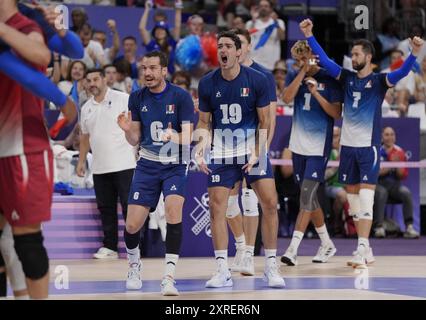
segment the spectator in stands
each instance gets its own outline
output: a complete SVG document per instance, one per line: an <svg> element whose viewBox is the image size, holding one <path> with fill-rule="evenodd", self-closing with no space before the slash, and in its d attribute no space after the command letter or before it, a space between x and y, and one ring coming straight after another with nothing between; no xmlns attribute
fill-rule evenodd
<svg viewBox="0 0 426 320"><path fill-rule="evenodd" d="M137 59L136 55L137 49L137 42L135 37L131 36L126 36L122 41L123 49L124 53L125 54L118 57L114 60L114 65L122 60L123 60L127 61L130 65L131 70L130 75L131 78L134 79L138 78ZM117 70L119 69L117 66Z"/></svg>
<svg viewBox="0 0 426 320"><path fill-rule="evenodd" d="M243 16L235 16L230 27L230 29L236 29L245 30L246 28L246 22L247 22Z"/></svg>
<svg viewBox="0 0 426 320"><path fill-rule="evenodd" d="M404 220L406 226L406 230L404 234L404 238L419 238L419 233L413 228L413 202L411 192L406 186L402 185L402 181L408 176L408 168L381 168L380 171L378 183L376 187L374 203L375 208L374 213L375 229L374 233L376 237L386 237L386 231L383 226L385 215L385 207L387 203L402 203ZM387 161L407 161L405 152L402 148L395 144L396 140L395 131L390 127L385 127L382 132L382 146L380 152L381 159Z"/></svg>
<svg viewBox="0 0 426 320"><path fill-rule="evenodd" d="M194 14L188 18L187 24L189 29L189 34L196 35L201 37L203 35L204 31L204 20L200 15L196 14Z"/></svg>
<svg viewBox="0 0 426 320"><path fill-rule="evenodd" d="M104 51L100 43L92 40L93 32L92 28L89 24L85 23L78 31L78 35L79 35L83 45L84 49L84 57L80 60L85 63L88 69L93 68L97 66L102 67L106 64L105 56L104 55Z"/></svg>
<svg viewBox="0 0 426 320"><path fill-rule="evenodd" d="M104 235L103 246L93 256L97 259L118 259L118 229L117 202L119 197L125 220L127 215L127 203L130 186L136 162L134 149L127 141L124 133L118 125L116 120L119 114L128 111L128 94L109 89L102 69L95 69L87 72L86 78L92 97L82 108L81 119L80 153L76 172L80 177L84 177L86 172L86 156L91 148L93 157L92 169L96 199L101 218Z"/></svg>
<svg viewBox="0 0 426 320"><path fill-rule="evenodd" d="M286 114L285 113L285 104L282 98L286 84L285 86L285 81L287 74L287 68L285 62L286 61L280 60L276 62L274 66L273 73L275 80L276 85L277 103L277 114L282 115Z"/></svg>
<svg viewBox="0 0 426 320"><path fill-rule="evenodd" d="M72 10L71 15L73 27L72 25L71 29L70 27L71 31L78 32L78 31L83 25L87 23L88 19L88 17L86 11L85 12L84 8L79 7Z"/></svg>
<svg viewBox="0 0 426 320"><path fill-rule="evenodd" d="M347 194L342 184L338 182L338 167L328 167L325 172L326 186L326 197L333 199L333 218L332 216L333 225L332 226L334 235L341 235L344 233L342 216L343 210L347 211L349 207L347 199ZM336 126L333 129L333 137L332 148L329 160L336 161L340 159L340 141L341 129Z"/></svg>
<svg viewBox="0 0 426 320"><path fill-rule="evenodd" d="M87 69L86 65L80 60L75 60L70 63L67 74L64 81L58 82L58 88L66 95L71 96L76 104L81 107L86 100L88 95L86 91L84 77L85 73Z"/></svg>
<svg viewBox="0 0 426 320"><path fill-rule="evenodd" d="M174 84L189 92L190 92L191 77L190 74L184 71L177 71L172 75L171 82Z"/></svg>
<svg viewBox="0 0 426 320"><path fill-rule="evenodd" d="M125 59L121 59L114 63L115 68L116 66L117 74L117 79L115 85L114 83L113 89L123 92L128 93L130 93L132 89L132 79L130 76L132 71L130 63Z"/></svg>
<svg viewBox="0 0 426 320"><path fill-rule="evenodd" d="M398 46L398 49L402 51L404 55L405 58L408 57L411 51L410 40L411 39L415 36L417 36L423 38L425 34L424 29L420 24L416 24L411 27L410 33L408 38L400 42ZM426 56L426 45L424 45L421 50L417 57L416 61L420 64Z"/></svg>
<svg viewBox="0 0 426 320"><path fill-rule="evenodd" d="M405 116L408 110L409 101L410 97L414 95L415 89L415 78L414 74L411 70L408 75L402 79L393 87L389 88L386 94L384 103L388 103L391 109L397 111L399 116ZM400 67L403 63L403 52L396 49L391 51L390 56L390 66L387 68L382 70L382 73L387 73L391 72Z"/></svg>
<svg viewBox="0 0 426 320"><path fill-rule="evenodd" d="M175 10L175 26L173 30L173 34L170 33L168 25L165 21L160 21L155 24L151 32L148 32L147 27L148 18L151 8L148 1L145 7L145 9L141 18L139 26L139 30L145 47L147 52L158 51L164 52L168 59L168 71L171 76L175 70L175 49L180 37L181 28L182 6L177 6Z"/></svg>
<svg viewBox="0 0 426 320"><path fill-rule="evenodd" d="M100 30L94 31L93 36L93 40L100 43L104 51L105 62L110 65L116 57L120 49L120 40L118 32L116 26L115 20L110 19L106 22L112 36L112 45L110 48L106 48L107 36L105 32Z"/></svg>
<svg viewBox="0 0 426 320"><path fill-rule="evenodd" d="M105 65L103 69L104 71L106 82L108 87L110 88L114 88L115 84L116 86L117 78L117 70L115 66L111 64L107 64L109 65Z"/></svg>
<svg viewBox="0 0 426 320"><path fill-rule="evenodd" d="M283 20L279 19L277 13L273 11L272 2L269 0L260 0L258 7L252 7L251 16L252 19L246 23L246 27L250 32L252 36L252 43L254 48L251 52L251 58L255 61L271 71L273 70L275 62L281 58L281 41L285 41L285 25Z"/></svg>
<svg viewBox="0 0 426 320"><path fill-rule="evenodd" d="M235 0L219 0L219 8L217 18L217 23L218 28L223 29L231 29L233 24L234 19L236 16L236 8L237 4Z"/></svg>
<svg viewBox="0 0 426 320"><path fill-rule="evenodd" d="M377 34L377 40L375 44L381 48L377 52L377 57L380 61L380 69L384 69L390 66L390 53L397 48L400 42L399 35L399 22L394 18L392 17L385 20L382 26L382 33Z"/></svg>
<svg viewBox="0 0 426 320"><path fill-rule="evenodd" d="M415 74L415 91L414 95L416 103L417 102L421 102L426 104L426 55L421 62L421 73L419 74Z"/></svg>

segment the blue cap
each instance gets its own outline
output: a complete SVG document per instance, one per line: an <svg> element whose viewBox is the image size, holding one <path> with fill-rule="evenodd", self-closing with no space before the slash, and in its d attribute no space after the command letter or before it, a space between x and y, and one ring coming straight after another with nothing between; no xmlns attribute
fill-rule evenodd
<svg viewBox="0 0 426 320"><path fill-rule="evenodd" d="M167 33L169 37L170 35L169 28L168 24L164 21L160 21L156 23L153 28L151 32L151 34L154 38L155 32L155 30L158 28L164 29Z"/></svg>

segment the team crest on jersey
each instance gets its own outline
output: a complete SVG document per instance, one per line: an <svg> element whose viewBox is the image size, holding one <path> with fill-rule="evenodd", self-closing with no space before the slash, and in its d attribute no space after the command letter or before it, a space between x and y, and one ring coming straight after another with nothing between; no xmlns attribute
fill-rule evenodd
<svg viewBox="0 0 426 320"><path fill-rule="evenodd" d="M169 105L166 105L166 114L174 114L175 112L175 105L173 104Z"/></svg>
<svg viewBox="0 0 426 320"><path fill-rule="evenodd" d="M325 90L325 84L323 83L318 83L317 91L318 89L318 91L322 91Z"/></svg>
<svg viewBox="0 0 426 320"><path fill-rule="evenodd" d="M241 97L248 97L249 95L249 88L241 88Z"/></svg>
<svg viewBox="0 0 426 320"><path fill-rule="evenodd" d="M365 86L365 88L372 88L372 82L370 79Z"/></svg>
<svg viewBox="0 0 426 320"><path fill-rule="evenodd" d="M216 96L216 98L220 98L221 96L221 92L219 91L217 91Z"/></svg>
<svg viewBox="0 0 426 320"><path fill-rule="evenodd" d="M148 111L147 106L144 105L141 110L143 112L147 112Z"/></svg>

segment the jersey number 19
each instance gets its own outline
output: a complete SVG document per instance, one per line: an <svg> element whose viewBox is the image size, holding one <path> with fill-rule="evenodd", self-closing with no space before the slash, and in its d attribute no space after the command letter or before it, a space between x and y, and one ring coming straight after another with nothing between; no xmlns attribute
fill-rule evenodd
<svg viewBox="0 0 426 320"><path fill-rule="evenodd" d="M242 113L241 106L238 104L234 103L234 104L227 105L229 104L221 104L220 106L222 113L222 124L231 124L229 123L236 124L242 121Z"/></svg>

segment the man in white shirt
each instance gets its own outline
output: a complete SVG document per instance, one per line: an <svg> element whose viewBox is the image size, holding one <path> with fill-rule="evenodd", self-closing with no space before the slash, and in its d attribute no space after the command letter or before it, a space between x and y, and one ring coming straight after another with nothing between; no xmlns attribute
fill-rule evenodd
<svg viewBox="0 0 426 320"><path fill-rule="evenodd" d="M134 149L127 141L124 133L118 125L116 120L119 114L128 111L128 94L109 89L103 69L95 69L87 72L86 81L92 96L84 105L81 112L81 122L80 153L77 169L78 176L85 176L87 152L91 149L93 157L92 168L96 199L98 208L101 214L101 218L104 235L104 245L93 257L99 259L118 259L118 228L117 201L119 196L124 218L126 218L128 193L136 164L136 159Z"/></svg>
<svg viewBox="0 0 426 320"><path fill-rule="evenodd" d="M285 26L284 21L278 18L277 14L273 11L273 7L270 0L261 0L259 3L258 8L253 7L251 11L252 19L246 23L246 27L251 34L254 50L251 51L251 58L255 61L271 71L274 69L274 65L276 61L280 60L281 52L281 41L285 40Z"/></svg>

